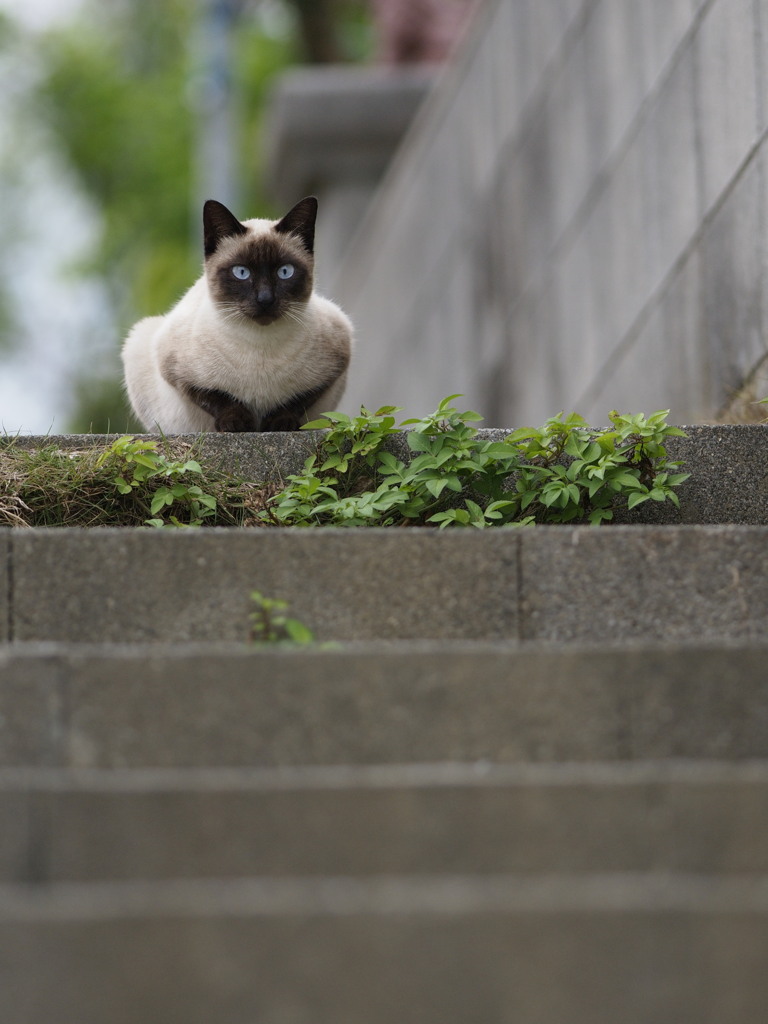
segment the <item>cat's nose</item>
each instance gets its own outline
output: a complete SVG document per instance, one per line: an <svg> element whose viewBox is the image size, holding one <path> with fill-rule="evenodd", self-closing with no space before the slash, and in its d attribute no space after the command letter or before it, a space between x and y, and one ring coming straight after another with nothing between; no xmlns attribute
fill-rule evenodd
<svg viewBox="0 0 768 1024"><path fill-rule="evenodd" d="M258 286L256 297L257 303L261 306L266 307L271 306L275 300L275 296L271 287L265 286Z"/></svg>

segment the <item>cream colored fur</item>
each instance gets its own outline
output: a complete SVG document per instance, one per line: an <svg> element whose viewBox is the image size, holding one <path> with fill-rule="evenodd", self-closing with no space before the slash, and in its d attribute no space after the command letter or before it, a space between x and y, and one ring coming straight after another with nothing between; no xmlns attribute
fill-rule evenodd
<svg viewBox="0 0 768 1024"><path fill-rule="evenodd" d="M294 396L322 385L352 346L353 330L350 320L337 305L313 292L308 300L297 312L297 319L285 316L268 326L229 317L212 301L205 273L166 315L144 318L134 326L123 345L125 384L130 402L145 428L173 434L214 430L213 418L165 378L164 370L169 360L182 369L186 380L194 386L227 392L261 415ZM306 413L308 419L337 407L347 382L344 371ZM225 239L219 251L225 256L227 246L235 250L242 238L255 237L268 233L276 222L258 219L243 222L250 232L239 240Z"/></svg>

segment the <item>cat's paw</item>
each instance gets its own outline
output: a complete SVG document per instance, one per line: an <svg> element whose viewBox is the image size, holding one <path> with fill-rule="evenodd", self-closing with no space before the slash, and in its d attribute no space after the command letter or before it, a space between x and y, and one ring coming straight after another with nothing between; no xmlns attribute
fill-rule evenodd
<svg viewBox="0 0 768 1024"><path fill-rule="evenodd" d="M257 430L256 420L252 413L244 406L239 403L221 409L215 419L215 431L220 432L252 432Z"/></svg>
<svg viewBox="0 0 768 1024"><path fill-rule="evenodd" d="M279 410L268 414L263 418L261 429L265 432L271 432L278 431L283 432L298 431L301 426L301 420L296 414L286 410Z"/></svg>

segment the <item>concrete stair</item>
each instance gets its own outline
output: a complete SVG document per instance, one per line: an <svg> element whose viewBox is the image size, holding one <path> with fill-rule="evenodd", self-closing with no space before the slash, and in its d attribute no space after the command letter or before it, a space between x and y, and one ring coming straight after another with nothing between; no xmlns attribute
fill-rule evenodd
<svg viewBox="0 0 768 1024"><path fill-rule="evenodd" d="M504 764L690 758L745 760L763 757L768 749L768 692L765 642L698 646L618 645L600 648L571 645L413 644L370 644L339 651L253 652L228 646L58 648L33 644L10 645L0 656L0 765L11 768L112 769L133 768L261 768L491 761Z"/></svg>
<svg viewBox="0 0 768 1024"><path fill-rule="evenodd" d="M658 760L632 763L540 764L495 765L488 762L258 769L161 769L56 771L33 769L0 772L0 805L5 823L0 856L0 886L20 882L54 884L216 879L413 876L537 876L550 873L671 872L761 877L768 852L768 766L763 762L742 763L666 761Z"/></svg>
<svg viewBox="0 0 768 1024"><path fill-rule="evenodd" d="M765 1020L768 904L768 435L760 428L701 428L686 468L694 474L677 523L506 531L6 531L0 538L0 1015L1 1024L211 1024L588 1024L747 1024ZM286 600L329 649L261 650L247 643L252 589ZM271 466L286 472L298 440L269 437ZM238 460L252 438L211 438L217 456ZM718 487L733 521L716 512Z"/></svg>

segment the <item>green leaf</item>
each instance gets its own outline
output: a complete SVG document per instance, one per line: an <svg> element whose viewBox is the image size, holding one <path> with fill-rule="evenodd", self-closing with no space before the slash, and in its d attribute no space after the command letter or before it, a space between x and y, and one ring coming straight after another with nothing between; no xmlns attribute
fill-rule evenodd
<svg viewBox="0 0 768 1024"><path fill-rule="evenodd" d="M531 427L522 427L515 430L506 436L504 444L514 444L518 442L535 438L540 439L542 434L541 430Z"/></svg>
<svg viewBox="0 0 768 1024"><path fill-rule="evenodd" d="M432 450L433 442L432 437L416 431L409 431L406 436L406 441L408 446L412 451L423 452L428 452Z"/></svg>
<svg viewBox="0 0 768 1024"><path fill-rule="evenodd" d="M574 457L580 457L585 447L585 442L581 440L575 432L571 432L568 437L564 449L566 453Z"/></svg>
<svg viewBox="0 0 768 1024"><path fill-rule="evenodd" d="M283 624L283 627L292 643L303 646L314 643L314 634L309 628L298 620L291 618L286 618Z"/></svg>
<svg viewBox="0 0 768 1024"><path fill-rule="evenodd" d="M130 460L137 464L150 469L154 471L159 469L158 459L156 456L152 457L140 454L134 454Z"/></svg>
<svg viewBox="0 0 768 1024"><path fill-rule="evenodd" d="M628 471L624 470L615 474L611 473L607 480L616 488L622 488L626 487L631 488L641 487L643 486L640 482L638 476Z"/></svg>
<svg viewBox="0 0 768 1024"><path fill-rule="evenodd" d="M646 501L651 496L647 492L635 491L629 495L627 503L628 510L632 509L641 503Z"/></svg>
<svg viewBox="0 0 768 1024"><path fill-rule="evenodd" d="M609 453L615 451L615 444L618 436L616 432L606 432L596 438L596 442L600 447L604 453Z"/></svg>
<svg viewBox="0 0 768 1024"><path fill-rule="evenodd" d="M442 493L445 489L447 485L447 480L444 478L434 478L425 480L425 485L427 489L435 498L439 498Z"/></svg>
<svg viewBox="0 0 768 1024"><path fill-rule="evenodd" d="M544 506L548 508L559 502L562 494L562 488L558 486L545 488L539 498L539 499Z"/></svg>
<svg viewBox="0 0 768 1024"><path fill-rule="evenodd" d="M458 523L462 525L468 525L470 521L470 513L465 509L455 509L451 510L453 514L453 519Z"/></svg>
<svg viewBox="0 0 768 1024"><path fill-rule="evenodd" d="M172 504L173 500L173 496L166 488L162 488L156 491L151 503L150 510L151 514L153 515L168 505Z"/></svg>
<svg viewBox="0 0 768 1024"><path fill-rule="evenodd" d="M610 508L595 508L589 515L588 520L591 525L599 525L603 522L610 521L613 517L613 512Z"/></svg>
<svg viewBox="0 0 768 1024"><path fill-rule="evenodd" d="M518 503L501 500L490 504L485 510L485 518L492 521L503 521L514 515Z"/></svg>
<svg viewBox="0 0 768 1024"><path fill-rule="evenodd" d="M445 415L450 409L450 403L458 398L463 397L463 393L458 393L447 396L439 404L435 415Z"/></svg>

